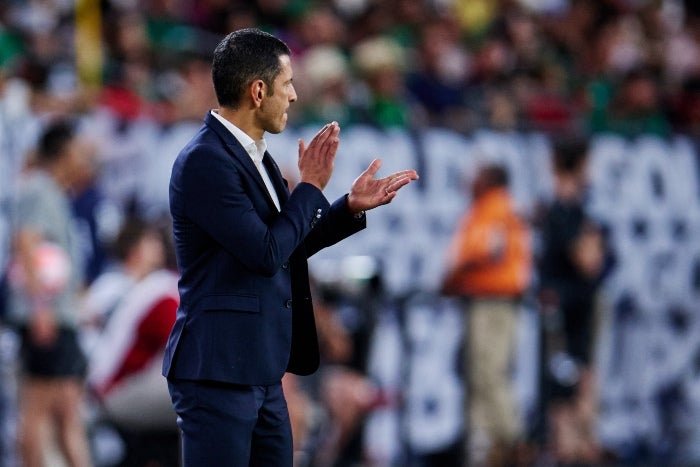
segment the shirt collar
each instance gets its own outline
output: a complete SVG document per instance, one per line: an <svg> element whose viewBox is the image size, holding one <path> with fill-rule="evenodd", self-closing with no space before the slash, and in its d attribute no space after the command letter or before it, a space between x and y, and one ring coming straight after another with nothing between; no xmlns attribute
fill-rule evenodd
<svg viewBox="0 0 700 467"><path fill-rule="evenodd" d="M232 123L223 117L215 110L211 110L211 114L224 125L227 130L236 138L256 164L261 162L265 153L267 148L265 138L255 141L243 131Z"/></svg>

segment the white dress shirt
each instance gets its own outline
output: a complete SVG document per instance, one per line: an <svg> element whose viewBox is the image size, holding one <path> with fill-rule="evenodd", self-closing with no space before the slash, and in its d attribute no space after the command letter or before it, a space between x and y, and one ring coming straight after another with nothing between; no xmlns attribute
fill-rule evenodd
<svg viewBox="0 0 700 467"><path fill-rule="evenodd" d="M221 122L232 134L239 142L250 156L258 170L278 211L281 210L279 199L273 185L268 173L263 164L263 158L267 147L265 138L255 141L248 135L240 129L220 115L217 111L213 110L210 113Z"/></svg>

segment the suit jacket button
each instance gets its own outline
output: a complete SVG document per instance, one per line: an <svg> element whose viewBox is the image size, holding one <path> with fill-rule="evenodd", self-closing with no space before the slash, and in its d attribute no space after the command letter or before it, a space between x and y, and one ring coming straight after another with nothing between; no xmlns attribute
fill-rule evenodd
<svg viewBox="0 0 700 467"><path fill-rule="evenodd" d="M292 301L293 300L289 299L285 301L285 307L289 309L293 308L292 307Z"/></svg>
<svg viewBox="0 0 700 467"><path fill-rule="evenodd" d="M286 269L285 270L289 268L289 262L284 262L282 265L282 269Z"/></svg>

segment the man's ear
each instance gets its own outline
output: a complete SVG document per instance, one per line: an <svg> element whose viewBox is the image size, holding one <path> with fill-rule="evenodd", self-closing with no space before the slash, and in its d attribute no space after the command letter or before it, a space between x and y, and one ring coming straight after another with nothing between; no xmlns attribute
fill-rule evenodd
<svg viewBox="0 0 700 467"><path fill-rule="evenodd" d="M251 84L249 88L250 95L252 100L256 107L260 106L262 101L266 96L266 85L262 80L258 79L259 80L254 80Z"/></svg>

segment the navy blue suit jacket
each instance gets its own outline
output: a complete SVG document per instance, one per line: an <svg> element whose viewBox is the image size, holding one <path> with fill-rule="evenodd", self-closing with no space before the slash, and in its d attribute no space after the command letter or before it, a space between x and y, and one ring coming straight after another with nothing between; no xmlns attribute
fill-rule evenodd
<svg viewBox="0 0 700 467"><path fill-rule="evenodd" d="M249 385L265 385L279 382L285 371L303 375L313 373L319 366L319 352L308 277L307 258L321 249L335 243L365 227L365 221L355 219L348 209L345 196L330 205L320 190L311 184L299 183L291 194L270 154L265 154L264 163L280 200L281 212L277 210L261 177L250 157L233 135L215 118L208 113L201 129L181 152L174 163L170 184L170 206L180 279L179 285L181 301L166 349L162 374L168 378L216 381Z"/></svg>

